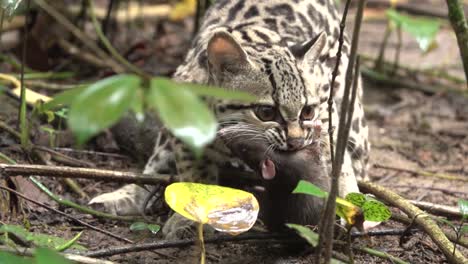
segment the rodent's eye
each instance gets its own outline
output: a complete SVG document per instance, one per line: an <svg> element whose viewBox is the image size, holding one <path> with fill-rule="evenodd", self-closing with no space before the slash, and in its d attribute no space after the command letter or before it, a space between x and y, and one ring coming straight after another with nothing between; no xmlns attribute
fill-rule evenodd
<svg viewBox="0 0 468 264"><path fill-rule="evenodd" d="M315 114L314 110L312 106L304 106L301 113L301 119L304 120L312 120L314 118Z"/></svg>
<svg viewBox="0 0 468 264"><path fill-rule="evenodd" d="M275 107L271 106L261 105L263 106L258 106L254 108L254 112L258 118L262 121L266 122L268 121L272 121L276 119L277 112Z"/></svg>

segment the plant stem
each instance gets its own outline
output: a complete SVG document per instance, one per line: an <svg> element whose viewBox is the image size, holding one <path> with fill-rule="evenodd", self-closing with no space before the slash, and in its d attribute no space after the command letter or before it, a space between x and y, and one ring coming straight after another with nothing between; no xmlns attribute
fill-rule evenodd
<svg viewBox="0 0 468 264"><path fill-rule="evenodd" d="M462 60L464 67L466 81L468 82L468 25L464 13L463 4L461 0L446 0L448 8L450 21L453 28L457 37L459 47Z"/></svg>
<svg viewBox="0 0 468 264"><path fill-rule="evenodd" d="M201 264L205 264L206 254L204 241L203 232L203 223L198 223L198 237L200 244L201 253L200 258L200 262Z"/></svg>
<svg viewBox="0 0 468 264"><path fill-rule="evenodd" d="M152 77L143 71L132 64L119 54L119 53L112 45L102 31L101 27L98 22L95 13L94 6L94 2L93 0L89 0L90 15L92 20L93 25L98 36L101 41L106 48L117 61L123 65L129 70L137 74L141 77L148 80Z"/></svg>
<svg viewBox="0 0 468 264"><path fill-rule="evenodd" d="M408 262L404 261L399 258L386 253L386 252L379 251L371 248L365 247L353 247L354 249L377 257L389 260L391 263L402 264L409 264Z"/></svg>
<svg viewBox="0 0 468 264"><path fill-rule="evenodd" d="M0 160L4 160L6 162L10 164L16 164L16 162L12 159L6 155L0 152Z"/></svg>
<svg viewBox="0 0 468 264"><path fill-rule="evenodd" d="M26 114L26 88L24 84L24 66L26 62L26 47L28 39L28 21L29 15L28 13L30 5L30 0L27 0L26 5L26 23L24 24L23 35L22 55L21 70L21 79L20 83L21 87L21 92L20 97L21 101L20 106L18 118L19 122L19 126L21 135L20 142L21 140L21 145L23 149L27 149L29 145L29 135L28 122Z"/></svg>
<svg viewBox="0 0 468 264"><path fill-rule="evenodd" d="M341 108L338 129L337 143L335 151L335 158L332 164L331 187L323 214L319 224L320 233L319 242L316 258L316 263L324 262L329 263L331 258L334 233L334 227L336 207L336 198L339 193L339 179L340 175L349 133L353 111L354 104L359 76L359 72L355 72L354 67L357 55L357 50L359 38L359 34L366 0L360 0L358 4L354 27L353 35L345 79L344 92ZM350 99L350 94L355 97ZM353 86L353 75L355 81ZM353 91L350 91L352 85Z"/></svg>

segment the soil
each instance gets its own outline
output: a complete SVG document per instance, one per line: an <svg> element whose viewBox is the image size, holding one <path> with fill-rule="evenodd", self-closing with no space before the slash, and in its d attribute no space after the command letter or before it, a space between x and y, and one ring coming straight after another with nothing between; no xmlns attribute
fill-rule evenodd
<svg viewBox="0 0 468 264"><path fill-rule="evenodd" d="M468 199L468 97L458 92L447 91L442 88L448 86L461 90L466 89L466 83L457 85L443 80L439 77L423 78L414 75L406 77L421 86L432 85L439 88L439 92L429 93L396 85L389 86L365 77L365 108L370 128L371 154L371 164L438 173L452 174L463 177L464 181L445 179L372 166L369 172L371 180L398 193L408 199L452 206L456 206L459 199ZM160 19L111 28L110 35L112 41L127 58L140 67L154 74L169 76L182 61L184 53L189 46L193 20L189 18L176 22ZM59 133L58 151L96 168L140 172L147 157L149 143L139 145L146 150L129 151L122 139L126 136L118 135L113 128L98 136L82 149L75 148L68 129ZM314 253L308 247L295 243L291 244L271 239L207 244L207 263L310 263ZM441 31L437 36L438 46L427 54L422 54L413 38L403 33L399 64L418 69L448 69L449 73L463 79L463 70L455 37L446 19L442 21ZM418 231L403 239L405 243L400 244L400 236L379 236L355 239L353 243L386 252L411 263L448 263L445 257L427 234ZM82 228L75 222L32 204L21 202L21 210L0 210L0 221L9 224L21 224L28 221L32 231L49 234L70 239ZM160 235L145 234L129 231L130 223L100 219L57 205L45 196L24 178L16 177L17 189L26 195L47 203L77 218L95 226L139 243L161 241ZM117 255L107 258L118 263L198 263L199 247L189 246ZM81 204L86 204L90 197L116 188L120 184L81 180L76 180L88 197L82 197L58 179L39 177L40 181L56 194ZM386 25L382 17L382 11L368 9L368 15L363 25L359 47L360 53L373 58L377 56ZM24 154L17 139L0 128L0 151L20 163L36 164L67 165L44 153L39 156ZM85 63L74 60L60 52L48 50L50 57L48 63L49 70L61 68L78 73L77 80L102 77L108 75L107 71L79 70L87 67ZM91 250L105 249L126 244L98 232L86 229L78 242ZM19 102L7 93L0 93L0 120L15 128ZM46 122L31 115L32 125L31 137L36 145L49 146L49 135L38 127ZM390 262L355 250L356 263L383 263ZM393 61L397 39L394 33L390 38L385 59ZM378 226L374 230L397 229L405 228L403 224L391 220ZM15 72L10 65L0 61L0 72ZM430 7L437 10L445 10L445 6L438 2ZM351 29L355 12L352 8L348 24ZM464 255L468 258L468 250L460 247ZM37 90L44 94L51 94L50 90ZM380 18L369 18L373 14L381 14ZM1 208L9 208L4 199ZM138 132L130 135L135 137L142 134ZM3 50L8 55L14 50ZM434 1L422 1L432 5ZM157 223L162 224L160 219L154 219Z"/></svg>

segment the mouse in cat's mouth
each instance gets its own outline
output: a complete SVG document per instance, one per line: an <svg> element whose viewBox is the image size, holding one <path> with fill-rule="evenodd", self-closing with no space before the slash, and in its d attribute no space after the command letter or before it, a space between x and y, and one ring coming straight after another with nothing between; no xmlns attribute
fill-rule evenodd
<svg viewBox="0 0 468 264"><path fill-rule="evenodd" d="M324 199L304 194L292 194L292 192L300 180L306 180L316 185L325 191L329 191L330 187L330 181L325 166L320 158L318 145L311 145L296 151L267 151L268 146L262 142L256 142L240 140L236 140L236 142L230 142L229 147L234 154L242 160L260 176L265 191L259 196L262 219L270 230L278 231L283 228L285 223L292 223L306 225L314 225L318 224L324 203Z"/></svg>

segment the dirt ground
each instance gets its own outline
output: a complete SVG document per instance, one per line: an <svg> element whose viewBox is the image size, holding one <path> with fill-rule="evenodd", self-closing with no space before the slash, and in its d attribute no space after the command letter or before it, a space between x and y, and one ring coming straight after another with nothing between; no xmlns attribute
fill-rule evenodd
<svg viewBox="0 0 468 264"><path fill-rule="evenodd" d="M370 157L373 165L369 172L372 181L390 189L411 200L424 201L456 207L458 199L468 199L468 97L459 93L443 91L441 84L439 93L426 93L396 85L389 86L365 77L365 107L370 127L370 139L372 146ZM130 39L135 48L129 57L135 64L155 74L170 75L181 61L190 41L191 19L184 22L169 22L164 20L140 25L142 31L129 30L123 35L113 32L113 42L122 44ZM306 247L295 244L291 246L274 240L252 240L211 244L207 245L208 263L310 263L313 253ZM402 39L400 64L408 67L430 69L448 68L451 74L464 78L455 37L446 19L442 21L442 30L437 36L438 47L426 55L420 52L416 42L404 33ZM408 237L403 244L399 244L400 236L378 236L367 239L358 237L354 243L386 252L411 263L447 263L446 258L428 236L422 232L416 232ZM85 149L104 152L112 152L120 155L88 154L80 150L73 152L58 149L61 152L98 168L140 172L143 164L141 159L136 160L118 146L110 131L94 139ZM0 213L2 223L22 223L26 217L31 225L31 231L52 234L71 239L81 227L75 222L33 205L24 203L24 211L20 213ZM107 259L120 263L198 263L198 247L190 246L179 248L171 248L112 256ZM141 243L161 240L158 236L135 234L129 230L130 223L97 219L89 215L80 213L69 208L59 208L79 219L123 237L129 238ZM359 49L361 54L376 58L385 29L385 21L378 19L366 19L363 25ZM0 129L0 151L21 163L66 165L45 155L40 158L26 155L21 151L15 138ZM122 242L91 230L86 230L78 241L91 251L125 244ZM18 102L4 93L0 95L0 119L15 128ZM66 198L84 204L90 199L75 194L59 180L48 178L40 178L53 192ZM117 187L117 183L107 183L88 180L77 180L89 197ZM400 171L382 166L449 174L460 176L465 180L451 180ZM56 206L24 179L18 178L21 191L27 195ZM392 263L375 257L356 251L356 263ZM48 145L47 133L33 130L33 142L39 145ZM397 229L404 228L403 224L391 220L378 226L375 230ZM395 34L390 38L386 59L392 62L396 45ZM69 132L62 132L60 147L72 147ZM414 77L413 81L422 86L434 84L431 80ZM440 11L445 9L445 5L438 3L431 7ZM0 71L9 71L8 66L0 64ZM157 37L142 33L157 31ZM348 25L352 28L353 8ZM468 258L468 250L462 249L463 254Z"/></svg>

